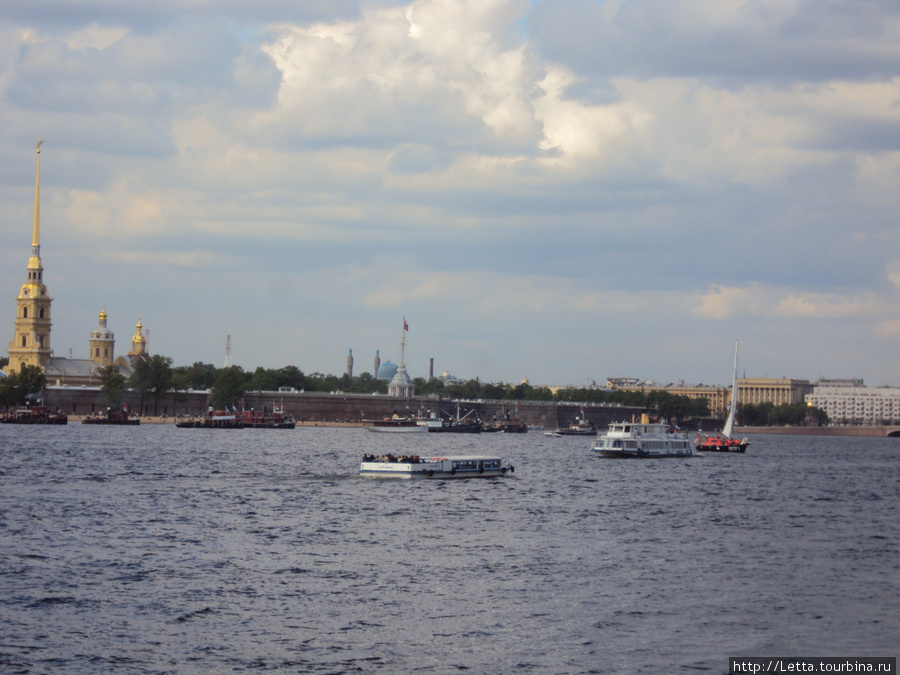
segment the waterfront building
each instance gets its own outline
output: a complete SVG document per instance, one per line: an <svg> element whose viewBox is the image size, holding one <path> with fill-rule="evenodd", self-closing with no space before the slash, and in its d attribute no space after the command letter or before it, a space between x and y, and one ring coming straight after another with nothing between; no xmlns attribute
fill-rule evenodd
<svg viewBox="0 0 900 675"><path fill-rule="evenodd" d="M862 380L820 380L805 397L808 405L817 407L827 414L831 423L844 424L872 425L900 422L900 388L878 387L879 388L865 387Z"/></svg>

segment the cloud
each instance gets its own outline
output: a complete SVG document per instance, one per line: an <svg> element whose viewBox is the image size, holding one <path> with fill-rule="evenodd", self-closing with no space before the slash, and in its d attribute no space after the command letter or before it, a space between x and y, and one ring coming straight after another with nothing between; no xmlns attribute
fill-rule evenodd
<svg viewBox="0 0 900 675"><path fill-rule="evenodd" d="M692 311L697 316L713 319L751 318L760 320L801 319L844 320L848 319L871 320L883 320L900 314L900 296L893 294L879 296L871 292L863 292L851 294L800 292L758 284L748 287L726 287L716 286L698 296Z"/></svg>

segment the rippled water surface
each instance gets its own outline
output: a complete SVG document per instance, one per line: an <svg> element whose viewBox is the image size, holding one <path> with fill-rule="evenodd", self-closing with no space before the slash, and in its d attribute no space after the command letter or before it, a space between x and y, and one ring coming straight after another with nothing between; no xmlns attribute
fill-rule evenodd
<svg viewBox="0 0 900 675"><path fill-rule="evenodd" d="M72 424L67 427L0 427L0 672L169 673L266 671L285 672L619 672L727 671L727 656L776 654L800 656L897 655L900 637L900 440L755 436L747 455L710 455L688 459L616 461L590 457L590 439L522 435L375 435L360 429L317 428L227 431L183 430L167 425L109 428ZM355 472L364 451L428 454L500 453L517 467L512 478L436 482L359 478Z"/></svg>

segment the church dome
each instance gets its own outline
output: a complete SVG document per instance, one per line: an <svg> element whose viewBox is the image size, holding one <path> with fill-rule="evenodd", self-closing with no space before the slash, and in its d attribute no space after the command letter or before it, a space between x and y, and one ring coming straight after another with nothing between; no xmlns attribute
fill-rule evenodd
<svg viewBox="0 0 900 675"><path fill-rule="evenodd" d="M385 361L379 366L376 378L380 380L385 380L389 381L393 379L397 372L398 366L390 361Z"/></svg>

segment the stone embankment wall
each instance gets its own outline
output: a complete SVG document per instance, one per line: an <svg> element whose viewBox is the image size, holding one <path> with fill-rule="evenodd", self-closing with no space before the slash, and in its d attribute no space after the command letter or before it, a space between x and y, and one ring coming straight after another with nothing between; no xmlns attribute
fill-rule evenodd
<svg viewBox="0 0 900 675"><path fill-rule="evenodd" d="M457 417L457 401L432 397L399 398L377 395L256 392L248 392L238 404L257 410L280 408L301 422L340 423L360 424L368 420L382 419L395 413L401 416L428 415L433 412L443 417ZM581 412L581 405L538 402L474 401L459 401L458 414L467 419L477 418L489 422L507 415L521 419L527 424L552 429L568 426ZM183 414L200 415L207 413L210 398L207 392L194 391L180 394L177 401L167 397L156 403L147 395L143 401L131 391L124 399L131 409L145 416L164 416L170 419ZM45 404L74 416L85 415L106 410L106 400L97 388L47 387L44 396ZM607 405L584 405L585 415L600 429L605 429L610 422L632 419L643 411L639 408Z"/></svg>

